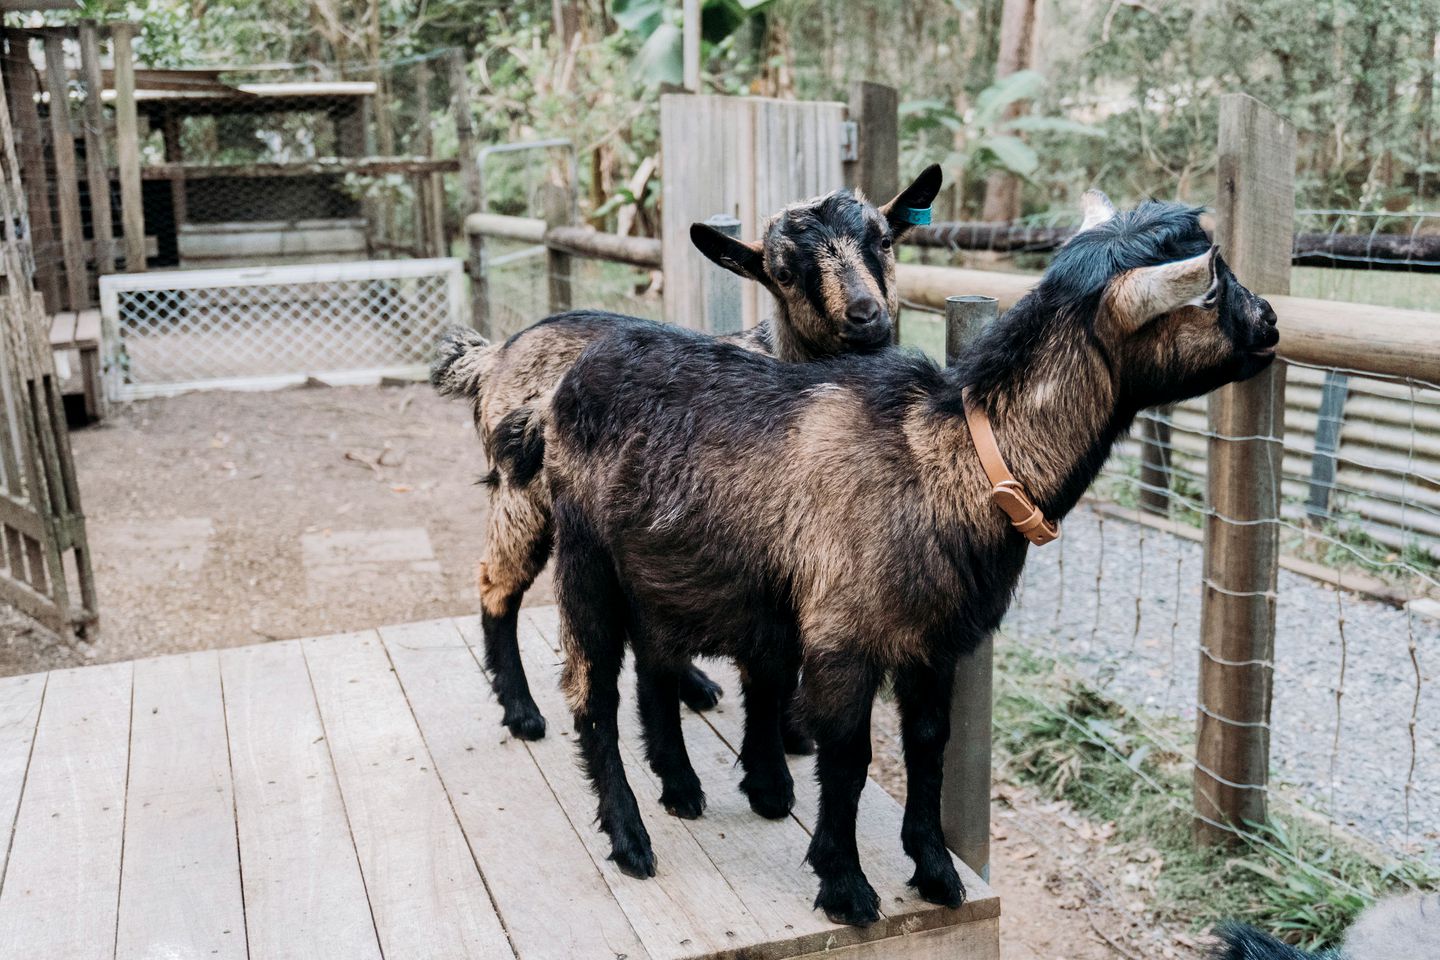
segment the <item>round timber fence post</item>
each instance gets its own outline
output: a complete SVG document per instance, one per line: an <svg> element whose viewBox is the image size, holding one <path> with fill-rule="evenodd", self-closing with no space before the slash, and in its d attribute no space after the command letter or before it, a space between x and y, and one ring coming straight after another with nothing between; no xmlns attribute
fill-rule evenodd
<svg viewBox="0 0 1440 960"><path fill-rule="evenodd" d="M1285 365L1278 361L1253 379L1223 388L1210 395L1207 490L1195 770L1192 777L1196 840L1204 845L1234 841L1234 830L1266 821L1270 714L1272 691L1284 419ZM1242 93L1223 96L1219 112L1217 244L1240 281L1261 295L1288 295L1293 234L1296 133L1292 125L1258 101Z"/></svg>
<svg viewBox="0 0 1440 960"><path fill-rule="evenodd" d="M983 879L989 882L989 845L993 663L993 637L987 635L969 655L960 658L956 666L950 714L950 735L944 759L941 807L942 828L948 846ZM999 312L996 298L985 296L951 296L946 298L946 365L953 365L987 323L993 322Z"/></svg>
<svg viewBox="0 0 1440 960"><path fill-rule="evenodd" d="M704 329L713 335L720 335L739 332L742 328L742 281L739 276L714 264L709 264L703 275L705 294L706 316ZM716 214L706 219L705 224L736 240L740 237L741 221L727 214Z"/></svg>
<svg viewBox="0 0 1440 960"><path fill-rule="evenodd" d="M547 241L546 248L546 265L549 313L554 314L570 310L573 302L572 275L572 265L573 257ZM552 183L544 183L540 189L541 206L548 231L557 227L570 226L574 220L574 201L571 189Z"/></svg>

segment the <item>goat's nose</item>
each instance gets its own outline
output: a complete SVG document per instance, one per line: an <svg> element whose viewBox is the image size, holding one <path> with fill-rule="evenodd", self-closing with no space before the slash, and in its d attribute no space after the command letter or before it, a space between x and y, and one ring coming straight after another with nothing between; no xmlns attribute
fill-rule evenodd
<svg viewBox="0 0 1440 960"><path fill-rule="evenodd" d="M1268 300L1261 299L1261 317L1264 323L1272 327L1277 326L1278 322L1277 316L1272 306Z"/></svg>
<svg viewBox="0 0 1440 960"><path fill-rule="evenodd" d="M846 318L849 323L856 327L865 327L882 319L884 313L882 305L873 296L864 296L851 301L847 309Z"/></svg>

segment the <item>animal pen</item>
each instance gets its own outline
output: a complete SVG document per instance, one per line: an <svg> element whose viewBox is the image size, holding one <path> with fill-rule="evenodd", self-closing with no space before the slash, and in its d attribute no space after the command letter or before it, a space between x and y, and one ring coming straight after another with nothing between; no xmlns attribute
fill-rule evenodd
<svg viewBox="0 0 1440 960"><path fill-rule="evenodd" d="M1142 643L1151 595L1171 588L1169 694L1189 679L1178 664L1182 631L1196 637L1197 693L1178 692L1198 741L1169 740L1192 764L1197 833L1208 842L1255 831L1301 747L1273 726L1286 664L1274 641L1294 572L1408 601L1387 641L1405 654L1404 715L1382 728L1409 744L1402 795L1419 823L1440 801L1418 774L1433 727L1422 710L1422 600L1438 583L1418 553L1439 510L1432 470L1439 362L1432 314L1287 297L1294 168L1286 123L1238 94L1222 101L1217 236L1231 265L1278 310L1285 368L1149 420L1110 479L1110 497L1034 557L1003 639L962 666L946 770L945 835L963 863L970 901L955 912L920 903L907 888L899 806L872 783L862 792L859 845L884 900L882 921L865 931L834 926L810 909L811 879L801 863L816 808L808 761L793 760L799 804L789 820L757 822L733 789L740 718L732 706L684 719L696 764L715 787L705 819L652 821L669 855L654 882L620 877L591 826L594 804L562 732L535 743L502 741L472 618L0 679L0 823L0 941L32 955L142 956L159 943L196 956L455 956L622 956L998 956L999 898L987 887L991 660L1028 633L1085 635L1113 667L1166 661ZM536 190L537 218L487 211L468 110L455 110L456 158L436 158L422 118L464 101L462 72L448 55L399 65L425 74L430 105L402 123L389 77L228 79L223 71L144 71L130 63L127 25L8 32L4 78L16 149L5 154L5 483L6 597L74 626L94 622L84 543L45 317L71 315L65 351L85 352L78 316L100 309L104 392L112 401L197 386L264 385L419 361L428 335L467 304L479 329L496 336L557 309L594 304L588 282L625 304L719 332L756 319L761 300L689 251L684 224L712 217L746 237L783 202L849 182L886 197L898 182L896 92L859 84L846 105L669 96L662 105L664 240L597 232L575 222L574 178ZM1006 308L1034 282L1022 274L905 264L898 275L911 331L956 293L988 294ZM523 652L545 711L559 717L555 611L538 608L524 617ZM1133 608L1113 602L1105 526L1164 559L1165 581L1136 583ZM323 115L317 140L287 159L256 160L251 118ZM274 341L312 319L326 332L394 336L367 356L312 354L302 339L281 351L304 362L279 370ZM624 292L630 277L596 270L609 264L663 273L665 303ZM1352 552L1390 579L1322 565L1302 553L1315 543ZM168 367L154 343L180 334L210 367ZM461 221L445 202L447 174L464 217L468 298L451 251ZM314 123L266 123L272 154ZM1376 543L1397 543L1394 560L1347 532L1352 513ZM1335 590L1341 670L1346 668L1345 591ZM659 787L633 762L641 802L654 806ZM1094 582L1094 606L1065 603L1070 593ZM956 313L946 353L972 332ZM496 254L503 242L526 244L519 256ZM1348 710L1342 671L1333 706Z"/></svg>

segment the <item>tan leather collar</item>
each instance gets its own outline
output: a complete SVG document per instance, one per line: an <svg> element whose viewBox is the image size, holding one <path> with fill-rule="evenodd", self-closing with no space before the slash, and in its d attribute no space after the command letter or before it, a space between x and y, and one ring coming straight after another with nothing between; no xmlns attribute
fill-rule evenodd
<svg viewBox="0 0 1440 960"><path fill-rule="evenodd" d="M1059 538L1060 526L1048 519L1009 470L999 449L992 427L985 412L971 403L968 388L962 395L967 424L984 471L992 487L992 500L1010 518L1012 525L1034 545L1041 546Z"/></svg>

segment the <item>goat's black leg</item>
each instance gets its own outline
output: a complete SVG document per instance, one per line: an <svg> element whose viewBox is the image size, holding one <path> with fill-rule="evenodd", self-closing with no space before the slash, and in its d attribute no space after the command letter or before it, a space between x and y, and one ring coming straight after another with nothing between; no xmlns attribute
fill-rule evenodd
<svg viewBox="0 0 1440 960"><path fill-rule="evenodd" d="M895 678L907 775L907 797L902 832L903 848L917 866L910 882L927 901L954 908L964 902L965 891L944 841L941 824L941 790L944 752L950 733L949 721L954 663L910 666L898 671Z"/></svg>
<svg viewBox="0 0 1440 960"><path fill-rule="evenodd" d="M482 606L482 621L485 665L491 679L491 686L503 710L502 722L518 740L538 740L545 735L546 723L531 693L518 649L517 624L523 590L505 598L501 614L493 614L487 606Z"/></svg>
<svg viewBox="0 0 1440 960"><path fill-rule="evenodd" d="M561 637L566 659L561 683L573 711L583 764L598 797L597 822L611 840L611 859L627 874L639 878L655 876L655 860L652 846L624 770L619 747L618 713L619 701L618 678L622 662L626 620L623 595L610 557L579 514L557 502L556 527L558 547L555 574L561 617Z"/></svg>
<svg viewBox="0 0 1440 960"><path fill-rule="evenodd" d="M785 752L790 755L805 756L813 754L815 750L815 742L809 733L803 721L802 714L792 696L787 697L782 704L781 713L782 738ZM791 685L793 691L794 681L798 680L798 676L794 676Z"/></svg>
<svg viewBox="0 0 1440 960"><path fill-rule="evenodd" d="M548 560L552 543L552 526L547 493L532 485L515 485L510 478L500 477L491 494L491 507L487 525L486 555L477 570L477 586L481 600L485 661L494 692L503 709L502 722L517 739L536 740L544 736L546 723L532 696L519 653L516 629L519 611L524 595Z"/></svg>
<svg viewBox="0 0 1440 960"><path fill-rule="evenodd" d="M637 697L647 760L662 784L661 803L670 814L685 819L696 819L703 813L706 798L689 758L684 741L679 711L680 673L671 668L647 664L637 658Z"/></svg>
<svg viewBox="0 0 1440 960"><path fill-rule="evenodd" d="M820 802L816 826L806 857L820 880L816 904L832 922L866 926L879 919L879 898L861 870L856 842L856 821L860 794L864 786L871 757L870 715L878 679L869 674L851 678L817 677L807 664L806 714L817 743L816 773L820 788Z"/></svg>
<svg viewBox="0 0 1440 960"><path fill-rule="evenodd" d="M714 708L723 694L723 689L700 668L691 663L680 671L678 676L679 686L679 697L689 708L697 712L703 712Z"/></svg>
<svg viewBox="0 0 1440 960"><path fill-rule="evenodd" d="M743 737L739 760L746 773L739 787L747 795L752 811L769 819L782 819L793 809L795 799L793 781L786 763L782 734L782 708L793 692L795 670L768 661L750 660L745 663L742 678L745 717Z"/></svg>

